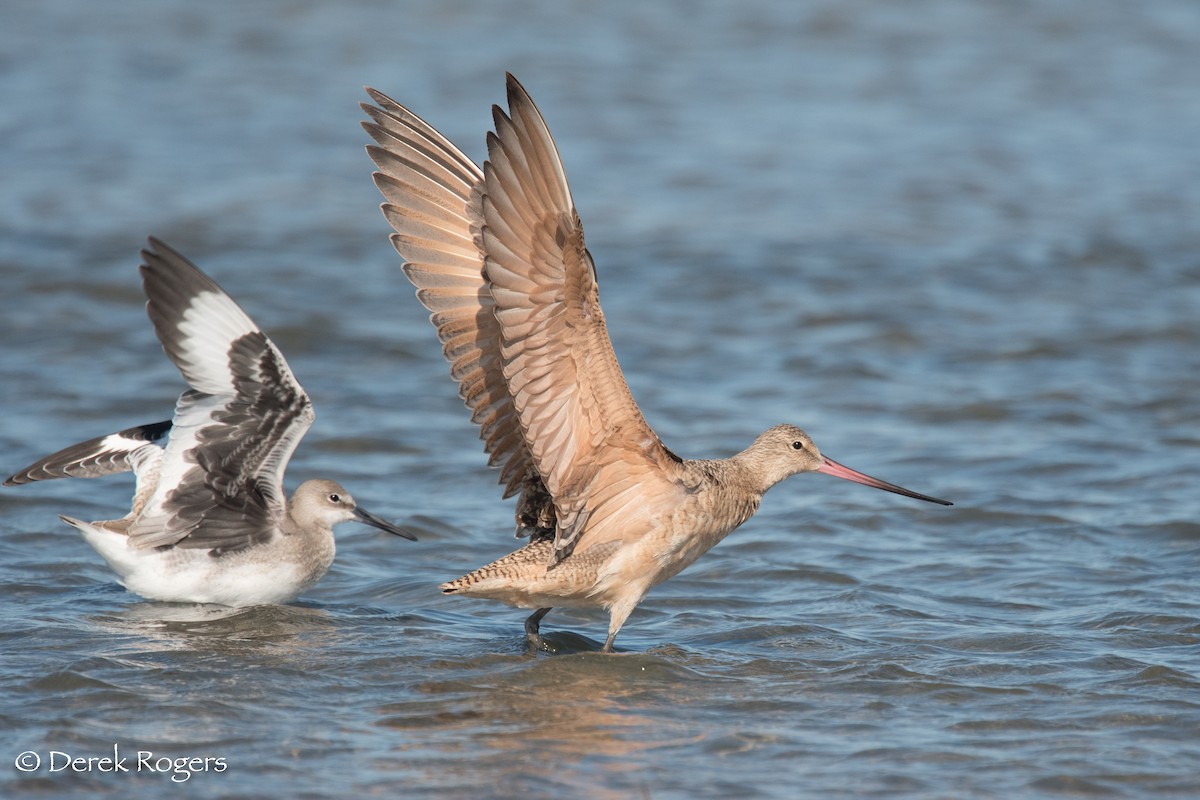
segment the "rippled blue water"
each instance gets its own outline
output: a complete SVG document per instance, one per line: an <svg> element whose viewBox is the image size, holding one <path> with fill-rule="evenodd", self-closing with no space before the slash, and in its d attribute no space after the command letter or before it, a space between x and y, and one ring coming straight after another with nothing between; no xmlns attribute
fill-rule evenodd
<svg viewBox="0 0 1200 800"><path fill-rule="evenodd" d="M1200 7L1190 0L1132 4L1112 0L669 3L264 2L251 4L13 0L0 27L0 448L5 473L67 443L166 416L181 385L143 314L136 253L148 233L173 243L215 276L277 341L316 402L319 419L292 462L291 483L320 474L343 480L369 508L421 531L416 545L352 526L340 531L338 562L324 581L291 606L228 612L146 602L126 593L56 513L102 518L128 502L125 480L50 482L0 491L0 795L18 797L463 796L710 797L1183 797L1200 795L1200 494L1198 490L1200 338ZM478 158L506 69L521 77L556 134L598 265L613 342L645 415L674 450L691 457L730 455L775 421L798 422L837 460L957 504L944 509L809 475L774 488L757 517L682 575L654 591L623 628L615 658L594 654L607 627L602 615L555 611L543 624L559 655L523 656L520 611L438 595L436 584L506 552L512 520L386 235L358 124L364 83L409 104ZM132 774L62 768L62 755L104 757L118 747ZM172 785L170 758L224 759ZM17 768L25 750L43 759L35 771Z"/></svg>

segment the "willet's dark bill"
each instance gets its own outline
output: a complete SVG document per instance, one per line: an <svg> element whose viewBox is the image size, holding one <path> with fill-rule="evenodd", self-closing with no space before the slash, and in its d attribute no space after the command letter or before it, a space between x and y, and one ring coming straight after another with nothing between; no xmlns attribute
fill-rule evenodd
<svg viewBox="0 0 1200 800"><path fill-rule="evenodd" d="M412 534L358 507L353 497L334 480L308 480L287 500L282 483L288 460L314 419L312 404L275 345L216 283L171 248L151 237L140 270L148 299L147 311L165 351L191 387L178 398L173 420L135 427L72 446L44 458L9 477L4 486L62 477L94 477L127 471L136 473L136 489L130 512L118 520L86 522L62 515L105 558L129 590L150 599L241 606L286 602L317 582L331 566L335 551L332 526L353 519L412 540Z"/></svg>
<svg viewBox="0 0 1200 800"><path fill-rule="evenodd" d="M543 646L538 633L541 618L554 606L603 607L610 613L606 652L628 616L652 587L678 573L755 513L766 490L798 472L818 471L930 502L950 504L855 472L823 456L806 433L791 425L773 426L741 453L722 460L687 460L668 450L645 421L628 388L614 354L599 302L596 274L558 152L541 115L521 85L510 74L507 86L509 111L494 106L495 131L487 137L489 158L482 170L426 122L383 94L367 89L377 106L362 105L372 121L362 123L377 144L367 147L379 170L374 178L386 201L381 208L395 232L391 238L440 338L453 375L505 486L505 497L518 493L517 533L532 535L525 547L441 587L443 592L493 599L537 611L525 622L531 648Z"/></svg>

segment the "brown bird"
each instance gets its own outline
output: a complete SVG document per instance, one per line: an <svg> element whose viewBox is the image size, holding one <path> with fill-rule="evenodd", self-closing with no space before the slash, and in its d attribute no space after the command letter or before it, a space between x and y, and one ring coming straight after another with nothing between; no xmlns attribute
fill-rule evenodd
<svg viewBox="0 0 1200 800"><path fill-rule="evenodd" d="M630 613L651 588L680 572L755 513L766 490L798 472L816 471L933 503L950 504L856 472L822 455L807 434L793 425L778 425L761 434L747 449L725 460L685 460L666 448L644 419L627 386L610 341L599 301L596 272L557 149L543 118L524 88L509 74L507 84L509 112L493 107L495 131L487 136L489 159L482 170L430 125L382 93L367 89L377 106L362 105L372 121L362 123L377 144L367 148L379 171L373 176L386 201L381 208L395 232L391 237L422 304L429 310L461 394L480 429L492 465L500 467L506 498L518 492L517 535L531 534L530 544L441 587L443 592L497 600L536 611L524 623L530 648L542 648L538 623L552 607L603 607L611 614L605 653Z"/></svg>

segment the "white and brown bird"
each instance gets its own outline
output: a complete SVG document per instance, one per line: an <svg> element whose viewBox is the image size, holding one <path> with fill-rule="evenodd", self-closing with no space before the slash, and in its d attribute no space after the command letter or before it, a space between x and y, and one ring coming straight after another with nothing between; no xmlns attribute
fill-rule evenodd
<svg viewBox="0 0 1200 800"><path fill-rule="evenodd" d="M191 387L178 398L173 420L134 427L65 448L21 470L3 482L7 486L60 477L94 477L128 471L136 473L136 489L130 512L118 520L86 522L62 515L104 557L130 591L155 600L245 606L286 602L317 582L333 563L335 548L332 526L354 519L408 539L415 536L357 506L353 497L334 480L309 480L300 485L289 501L281 484L289 458L315 418L311 401L292 373L278 348L218 285L178 253L152 238L142 254L141 274L148 299L147 311L165 351Z"/></svg>
<svg viewBox="0 0 1200 800"><path fill-rule="evenodd" d="M794 425L778 425L761 434L746 450L723 460L684 460L665 447L645 421L628 388L611 345L599 301L596 272L557 149L542 116L522 86L510 75L507 82L509 112L493 107L495 130L486 138L489 157L482 170L430 125L382 93L367 89L376 105L362 105L371 120L363 123L376 144L367 148L378 169L374 180L386 199L382 211L396 232L391 237L419 299L429 311L462 396L482 434L491 464L500 467L506 498L518 493L517 534L531 533L530 544L441 587L442 592L491 599L535 610L524 625L531 648L540 648L539 621L553 607L603 607L610 613L606 652L629 615L651 588L677 574L755 513L766 490L798 472L820 472L922 500L950 505L846 468L821 454L808 435Z"/></svg>

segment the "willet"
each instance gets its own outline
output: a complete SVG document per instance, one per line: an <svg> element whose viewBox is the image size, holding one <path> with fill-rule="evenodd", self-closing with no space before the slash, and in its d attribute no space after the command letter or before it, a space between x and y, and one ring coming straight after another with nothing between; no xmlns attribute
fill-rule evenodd
<svg viewBox="0 0 1200 800"><path fill-rule="evenodd" d="M358 507L352 496L334 480L309 480L299 485L289 502L281 485L286 465L314 418L312 403L275 345L216 283L174 250L151 237L140 270L148 299L147 311L165 351L191 387L179 397L173 420L135 427L65 448L10 476L4 486L62 477L94 477L133 470L137 486L130 512L121 519L88 523L62 515L107 561L130 591L155 600L220 604L234 607L287 602L324 576L335 556L333 525L354 519L411 540L414 535Z"/></svg>
<svg viewBox="0 0 1200 800"><path fill-rule="evenodd" d="M764 492L786 477L811 470L930 502L950 504L856 472L822 455L807 434L791 424L772 427L739 454L720 460L684 460L666 448L645 421L626 384L612 348L599 303L596 274L558 152L542 116L522 86L510 75L507 82L509 112L493 107L495 130L487 139L489 158L482 170L430 125L382 93L367 89L378 106L362 105L372 121L362 123L377 144L367 148L379 169L374 178L386 200L382 210L395 231L391 238L436 328L460 392L481 430L491 464L501 466L506 498L518 492L517 535L532 534L529 545L441 587L443 592L491 599L536 610L524 624L531 648L542 647L538 623L552 607L603 607L610 613L606 652L628 616L652 587L678 573L756 513Z"/></svg>

